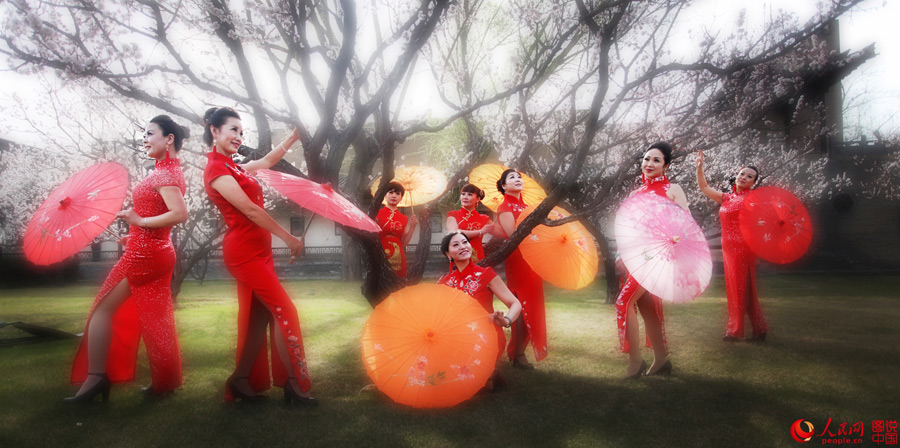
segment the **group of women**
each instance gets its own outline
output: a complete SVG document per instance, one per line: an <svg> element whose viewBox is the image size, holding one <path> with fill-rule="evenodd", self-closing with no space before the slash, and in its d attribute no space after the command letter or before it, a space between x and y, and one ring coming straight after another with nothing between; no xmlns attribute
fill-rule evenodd
<svg viewBox="0 0 900 448"><path fill-rule="evenodd" d="M95 299L72 368L71 381L82 386L66 403L89 403L99 394L106 402L112 383L133 381L140 338L144 340L151 371L151 384L140 391L151 397L167 395L182 385L181 360L173 313L170 283L176 258L170 237L171 227L187 220L184 176L176 156L189 132L164 114L150 120L142 140L147 155L155 161L155 169L132 189L133 207L117 214L130 225L123 255L107 277ZM280 226L263 208L262 188L254 177L255 171L275 165L300 138L297 130L259 160L237 165L232 158L242 144L243 132L239 114L229 107L207 109L203 139L209 150L204 176L204 189L225 219L227 228L223 243L224 262L238 286L238 337L235 369L225 384L225 400L258 401L272 384L283 389L286 404L317 405L317 400L309 395L311 386L297 311L275 274L271 242L272 233L286 243L292 260L302 252L303 243ZM460 194L461 209L448 213L446 225L451 232L442 239L441 250L450 262L450 272L438 282L466 292L482 305L497 327L497 339L516 368L535 369L524 353L530 341L537 362L548 355L542 279L531 269L517 248L505 261L506 283L490 268L475 264L484 258L483 235L505 238L514 233L518 216L527 206L520 195L525 184L520 173L510 168L497 180L497 189L505 196L494 221L476 210L485 193L472 184L463 187ZM702 192L722 205L723 246L729 306L729 322L725 340L737 340L743 336L743 312L750 312L755 340L764 340L767 332L755 291L755 259L736 231L736 214L741 200L760 175L754 167L742 168L732 193L721 193L708 186L702 172L702 152L697 161L698 181ZM630 354L626 377L671 373L667 347L660 299L649 294L629 276L616 303L621 348ZM383 248L391 266L403 277L406 271L405 248L417 224L415 217L408 219L396 209L405 191L401 184L391 183L385 196L386 205L377 216ZM645 152L642 164L643 185L633 194L658 194L688 208L683 190L665 177L673 152L667 143L657 142ZM636 309L640 309L655 359L649 369L641 358ZM495 371L486 385L489 391L506 384ZM493 310L493 295L508 307L507 313ZM501 327L511 328L509 344Z"/></svg>

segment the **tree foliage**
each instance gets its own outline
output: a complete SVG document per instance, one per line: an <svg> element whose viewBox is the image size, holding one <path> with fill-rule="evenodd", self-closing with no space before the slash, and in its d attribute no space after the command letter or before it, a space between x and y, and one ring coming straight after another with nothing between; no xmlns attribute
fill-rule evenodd
<svg viewBox="0 0 900 448"><path fill-rule="evenodd" d="M823 99L813 94L836 73L866 59L858 54L833 54L821 38L831 22L860 0L830 0L809 23L801 24L788 14L779 14L762 30L749 30L738 22L731 31L699 30L692 51L682 55L673 48L686 38L691 2L676 0L503 0L375 0L358 4L351 0L292 1L142 0L115 2L80 0L9 0L0 6L5 18L0 47L12 69L30 74L51 71L61 78L130 104L167 112L198 125L206 104L234 105L246 115L245 124L254 131L254 143L243 154L257 159L272 147L272 128L297 125L302 128L303 158L296 166L282 166L320 182L331 182L374 217L397 163L397 146L416 134L440 132L452 125L458 137L442 151L451 185L458 188L471 168L492 155L540 180L549 196L513 235L488 256L485 264L499 264L556 205L563 204L589 223L605 252L609 247L604 224L612 208L635 183L637 153L656 138L675 142L679 160L697 148L710 151L708 175L719 178L748 158L772 164L771 177L784 180L821 169L808 170L815 138L829 131L823 120ZM407 282L418 282L424 270L425 251L419 251L406 280L399 279L389 267L375 235L347 231L365 261L364 295L373 304ZM434 91L442 103L439 112L423 112L416 92ZM672 180L692 184L692 160L672 167ZM367 186L376 175L383 175L377 194L370 200ZM430 232L422 232L418 247L427 247ZM832 181L822 174L815 182L817 188ZM425 207L419 219L425 223L432 210Z"/></svg>

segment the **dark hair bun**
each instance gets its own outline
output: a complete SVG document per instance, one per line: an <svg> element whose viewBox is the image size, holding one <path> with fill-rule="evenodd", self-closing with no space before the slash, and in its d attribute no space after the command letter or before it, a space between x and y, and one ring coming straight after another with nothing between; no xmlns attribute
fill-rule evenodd
<svg viewBox="0 0 900 448"><path fill-rule="evenodd" d="M210 120L210 118L215 112L218 108L219 107L211 107L205 111L203 118L204 122L203 125L208 125Z"/></svg>

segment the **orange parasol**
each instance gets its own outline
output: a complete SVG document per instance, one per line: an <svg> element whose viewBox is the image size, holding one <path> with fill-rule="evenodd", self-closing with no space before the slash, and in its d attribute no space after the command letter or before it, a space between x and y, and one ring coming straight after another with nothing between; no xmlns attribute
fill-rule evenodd
<svg viewBox="0 0 900 448"><path fill-rule="evenodd" d="M414 166L410 167L402 167L395 169L394 177L392 181L397 182L404 186L405 193L397 207L409 207L426 203L437 198L443 193L447 186L447 181L446 176L435 168L423 166ZM380 175L372 184L370 190L373 197L378 189L381 179Z"/></svg>
<svg viewBox="0 0 900 448"><path fill-rule="evenodd" d="M586 228L577 220L553 227L539 225L518 245L523 257L532 269L542 278L553 285L567 289L581 289L592 282L598 271L598 252L593 238ZM568 212L556 206L548 215L548 219L555 220L570 216ZM534 211L534 207L529 207L519 215L517 226Z"/></svg>
<svg viewBox="0 0 900 448"><path fill-rule="evenodd" d="M493 371L499 349L495 329L488 314L480 304L466 293L444 285L420 284L402 289L392 294L375 308L366 324L362 338L362 352L364 365L369 376L380 390L397 402L419 408L447 407L455 405L471 397L484 386Z"/></svg>
<svg viewBox="0 0 900 448"><path fill-rule="evenodd" d="M503 201L503 194L497 190L496 183L499 179L501 175L508 167L497 164L483 164L473 169L469 176L468 182L482 189L485 193L485 197L481 202L495 213ZM535 206L544 200L547 195L537 181L523 173L522 178L524 182L524 187L522 193L522 199L525 204Z"/></svg>

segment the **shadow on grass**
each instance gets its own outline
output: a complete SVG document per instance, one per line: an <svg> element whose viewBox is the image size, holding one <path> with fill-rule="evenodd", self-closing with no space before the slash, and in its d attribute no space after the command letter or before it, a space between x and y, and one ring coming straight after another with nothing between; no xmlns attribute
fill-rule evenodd
<svg viewBox="0 0 900 448"><path fill-rule="evenodd" d="M896 418L900 413L900 384L894 379L900 363L896 297L840 296L851 288L828 278L819 284L779 279L776 286L788 292L767 297L764 301L773 331L765 345L721 343L723 298L711 297L694 304L667 308L674 376L622 381L625 360L616 348L613 308L593 304L594 292L568 294L561 300L548 302L552 342L551 355L532 372L522 372L501 361L499 369L510 385L504 392L480 395L451 409L417 410L396 404L376 390L363 390L369 382L360 359L359 334L369 310L342 302L299 303L312 376L314 394L323 401L318 409L286 408L280 402L280 389L269 390L270 401L256 405L225 405L222 398L223 384L234 364L234 312L226 305L205 304L202 311L183 310L178 314L184 361L185 386L169 399L149 403L138 396L138 384L115 386L109 405L69 408L59 401L75 391L66 380L76 343L60 342L0 350L0 394L8 411L0 412L0 446L205 446L228 447L269 446L586 446L795 447L788 430L792 422L802 418L812 421L819 432L828 418L849 422ZM140 357L139 378L148 378L144 354Z"/></svg>

